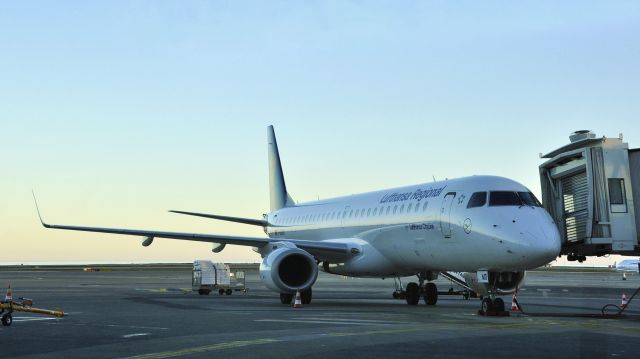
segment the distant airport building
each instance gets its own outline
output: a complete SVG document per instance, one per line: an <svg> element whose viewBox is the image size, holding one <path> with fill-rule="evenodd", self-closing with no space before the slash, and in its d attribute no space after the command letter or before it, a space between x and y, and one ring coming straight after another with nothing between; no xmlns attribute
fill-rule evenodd
<svg viewBox="0 0 640 359"><path fill-rule="evenodd" d="M620 133L618 138L597 137L592 131L577 131L570 135L570 143L540 157L548 160L539 166L543 204L558 225L562 240L562 254L567 255L568 260L584 261L587 256L599 256L609 254L640 255L639 237L640 211L640 149L630 149Z"/></svg>

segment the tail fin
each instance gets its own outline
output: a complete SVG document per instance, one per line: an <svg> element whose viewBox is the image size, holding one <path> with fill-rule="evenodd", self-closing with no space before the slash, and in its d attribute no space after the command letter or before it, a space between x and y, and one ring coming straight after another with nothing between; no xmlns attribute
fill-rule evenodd
<svg viewBox="0 0 640 359"><path fill-rule="evenodd" d="M273 126L268 126L268 150L269 172L270 198L270 205L271 211L277 210L286 206L292 206L296 204L294 202L287 192L280 159L277 143Z"/></svg>

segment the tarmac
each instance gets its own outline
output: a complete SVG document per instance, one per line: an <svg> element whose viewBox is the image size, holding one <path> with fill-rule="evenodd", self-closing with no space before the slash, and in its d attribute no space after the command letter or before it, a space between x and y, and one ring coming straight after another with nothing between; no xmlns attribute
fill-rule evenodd
<svg viewBox="0 0 640 359"><path fill-rule="evenodd" d="M189 267L162 269L117 268L95 272L83 272L81 268L61 270L9 269L0 270L0 287L10 283L15 298L22 296L33 299L35 307L64 310L67 314L63 319L16 312L11 327L0 327L0 358L208 358L216 356L227 358L318 358L339 357L360 358L383 357L486 358L640 358L640 295L629 306L621 319L604 319L596 317L607 303L620 305L622 292L630 296L640 284L640 277L636 273L623 282L621 273L533 271L528 273L526 285L517 297L526 314L514 312L508 317L485 317L477 314L480 304L478 299L464 300L460 295L440 296L436 306L409 306L402 300L392 299L393 279L359 279L321 274L314 288L312 304L297 309L280 304L278 294L267 290L259 280L256 270L247 272L248 293L236 292L231 295L200 295L190 291L191 275ZM437 280L438 289L445 292L451 285L445 280ZM511 296L503 298L509 307Z"/></svg>

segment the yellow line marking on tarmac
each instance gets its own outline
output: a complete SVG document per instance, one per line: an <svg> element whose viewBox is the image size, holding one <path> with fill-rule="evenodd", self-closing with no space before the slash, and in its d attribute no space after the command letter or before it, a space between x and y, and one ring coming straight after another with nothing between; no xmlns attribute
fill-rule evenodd
<svg viewBox="0 0 640 359"><path fill-rule="evenodd" d="M415 332L423 332L427 330L456 330L456 327L463 324L456 320L449 320L448 323L426 324L413 325L409 327L381 329L374 329L362 331L331 332L307 335L303 335L299 339L289 336L278 338L264 338L252 340L234 341L169 351L145 354L129 357L127 359L157 359L179 357L189 355L243 347L269 344L300 340L308 340L312 338L344 337L355 336L378 335ZM578 321L565 322L548 320L537 320L535 321L505 323L495 322L486 322L464 323L464 325L495 330L507 330L517 328L534 331L546 330L550 327L560 329L582 328L586 325L591 326L602 324L602 320ZM640 329L631 327L614 327L615 322L611 322L611 327L607 326L601 329L620 331L626 334L629 329L635 331ZM256 321L277 321L265 319ZM377 323L366 323L370 325L380 325ZM341 324L355 324L348 322L342 322Z"/></svg>
<svg viewBox="0 0 640 359"><path fill-rule="evenodd" d="M176 357L199 353L203 353L212 351L256 345L268 344L280 341L276 339L257 339L255 340L235 341L190 348L180 349L179 350L162 352L139 355L140 356L127 357L130 359L156 359Z"/></svg>

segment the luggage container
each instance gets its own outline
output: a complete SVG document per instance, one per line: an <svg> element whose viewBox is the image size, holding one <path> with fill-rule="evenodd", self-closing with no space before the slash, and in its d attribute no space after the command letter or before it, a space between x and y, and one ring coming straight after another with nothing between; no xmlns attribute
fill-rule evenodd
<svg viewBox="0 0 640 359"><path fill-rule="evenodd" d="M241 291L246 292L245 279L245 275L244 271L238 271L232 272L228 264L222 263L217 263L206 260L197 260L193 262L192 281L192 290L197 292L201 295L207 295L217 290L220 295L230 295L235 291Z"/></svg>

